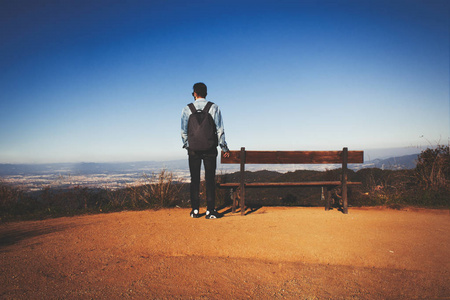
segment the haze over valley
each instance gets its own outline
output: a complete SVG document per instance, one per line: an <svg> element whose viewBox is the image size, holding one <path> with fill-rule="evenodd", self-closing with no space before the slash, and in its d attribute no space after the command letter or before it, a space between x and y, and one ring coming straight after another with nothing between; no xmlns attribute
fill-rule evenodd
<svg viewBox="0 0 450 300"><path fill-rule="evenodd" d="M64 163L42 164L0 164L0 182L10 184L28 191L34 191L41 190L47 187L56 188L68 188L77 186L89 188L101 188L114 189L151 183L164 170L173 175L173 181L189 183L189 172L187 160L158 161L95 163ZM357 170L363 168L402 169L413 169L415 165L418 153L391 157L368 160L363 164L348 165L350 169ZM284 173L301 169L323 171L330 169L340 168L340 165L246 165L246 171L269 170ZM225 165L218 163L217 174L230 173L240 170L238 165Z"/></svg>

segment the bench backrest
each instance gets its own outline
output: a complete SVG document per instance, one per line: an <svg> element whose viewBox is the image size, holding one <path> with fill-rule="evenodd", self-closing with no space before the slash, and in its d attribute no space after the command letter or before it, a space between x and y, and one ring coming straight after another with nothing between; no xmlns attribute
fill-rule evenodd
<svg viewBox="0 0 450 300"><path fill-rule="evenodd" d="M240 151L230 151L230 155L228 158L221 156L221 164L241 164L241 159L242 151L245 151L244 162L246 164L339 164L344 163L343 159L345 147L343 151L246 151L245 149ZM347 151L347 163L364 163L363 151Z"/></svg>

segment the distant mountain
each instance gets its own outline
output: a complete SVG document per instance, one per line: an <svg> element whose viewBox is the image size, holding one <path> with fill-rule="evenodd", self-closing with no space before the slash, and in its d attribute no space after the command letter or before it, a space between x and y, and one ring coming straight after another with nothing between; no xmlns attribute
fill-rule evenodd
<svg viewBox="0 0 450 300"><path fill-rule="evenodd" d="M406 169L412 169L416 167L418 156L420 154L412 154L410 155L401 156L397 157L393 157L385 159L376 159L363 164L362 168L376 168L393 170Z"/></svg>

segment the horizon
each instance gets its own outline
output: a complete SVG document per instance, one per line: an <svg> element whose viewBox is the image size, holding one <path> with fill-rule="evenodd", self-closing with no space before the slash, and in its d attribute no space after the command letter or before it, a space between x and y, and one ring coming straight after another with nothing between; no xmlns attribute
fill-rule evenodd
<svg viewBox="0 0 450 300"><path fill-rule="evenodd" d="M364 153L364 163L365 163L377 160L414 155L418 155L427 148L411 147L405 147L403 148L386 148L362 150ZM181 158L182 157L165 160L134 160L112 161L72 161L50 162L10 162L6 163L0 162L0 165L31 165L74 164L116 164L139 163L159 163L170 162L187 161L185 157ZM218 166L221 165L220 161L220 157L218 155ZM351 150L358 151L361 149L348 149ZM428 147L434 147L433 145ZM251 148L246 150L252 150Z"/></svg>
<svg viewBox="0 0 450 300"><path fill-rule="evenodd" d="M187 158L179 136L181 111L192 99L191 95L193 83L204 82L208 87L207 99L220 105L229 149L282 150L339 150L343 147L377 153L376 149L422 149L435 144L448 144L450 140L449 68L450 2L442 0L401 0L364 2L345 0L335 3L323 0L213 1L186 2L178 0L151 1L135 0L124 4L101 0L93 2L70 0L59 3L47 3L25 0L20 2L2 1L0 8L0 164L28 164L98 162L166 161Z"/></svg>

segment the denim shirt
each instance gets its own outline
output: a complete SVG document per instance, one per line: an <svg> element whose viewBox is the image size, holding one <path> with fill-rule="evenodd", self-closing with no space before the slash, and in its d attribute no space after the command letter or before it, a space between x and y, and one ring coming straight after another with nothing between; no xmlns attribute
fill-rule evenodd
<svg viewBox="0 0 450 300"><path fill-rule="evenodd" d="M209 112L215 122L217 131L219 147L225 152L229 151L225 140L225 136L223 123L221 113L219 107L215 104L213 104L210 109ZM181 136L183 144L183 148L189 148L187 129L188 129L188 123L189 117L192 113L189 107L187 106L182 110L181 123ZM196 109L201 111L205 107L208 101L204 98L200 98L193 102Z"/></svg>

